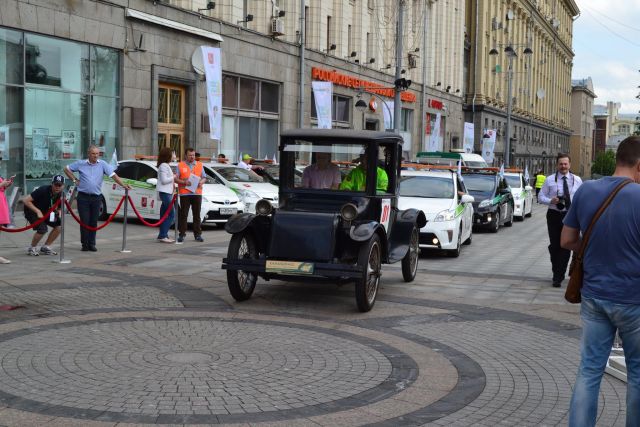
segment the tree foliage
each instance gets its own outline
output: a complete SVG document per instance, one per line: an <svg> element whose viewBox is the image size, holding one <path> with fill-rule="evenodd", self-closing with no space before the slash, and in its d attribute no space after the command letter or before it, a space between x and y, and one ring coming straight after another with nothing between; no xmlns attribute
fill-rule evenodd
<svg viewBox="0 0 640 427"><path fill-rule="evenodd" d="M595 174L603 176L611 176L615 169L615 151L609 150L602 153L597 154L591 169L592 174Z"/></svg>

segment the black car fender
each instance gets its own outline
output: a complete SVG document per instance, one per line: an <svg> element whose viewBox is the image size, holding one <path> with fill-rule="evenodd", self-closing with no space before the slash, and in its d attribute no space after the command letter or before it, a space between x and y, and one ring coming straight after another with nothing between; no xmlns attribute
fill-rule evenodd
<svg viewBox="0 0 640 427"><path fill-rule="evenodd" d="M232 216L225 225L225 229L228 233L233 234L244 232L250 233L254 238L260 253L264 253L268 246L271 223L271 217L258 215L251 213L242 213Z"/></svg>
<svg viewBox="0 0 640 427"><path fill-rule="evenodd" d="M403 259L408 251L412 231L414 227L420 229L425 226L427 222L425 214L421 210L415 209L406 209L408 210L399 211L392 228L392 232L389 239L389 243L388 262L391 263L399 261Z"/></svg>
<svg viewBox="0 0 640 427"><path fill-rule="evenodd" d="M379 234L383 252L383 258L387 259L388 250L389 244L388 246L387 235L384 226L377 221L370 221L351 225L349 232L349 237L353 240L360 243L369 241L374 234Z"/></svg>
<svg viewBox="0 0 640 427"><path fill-rule="evenodd" d="M225 225L225 230L231 234L235 234L244 230L248 227L257 216L256 214L248 213L244 212L233 216L229 219Z"/></svg>

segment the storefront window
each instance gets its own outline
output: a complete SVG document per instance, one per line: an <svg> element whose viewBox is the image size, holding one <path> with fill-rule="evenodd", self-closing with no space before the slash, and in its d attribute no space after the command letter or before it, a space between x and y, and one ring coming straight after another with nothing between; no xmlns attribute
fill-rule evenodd
<svg viewBox="0 0 640 427"><path fill-rule="evenodd" d="M253 155L253 157L258 156L259 124L259 119L251 117L239 117L239 149L240 153Z"/></svg>
<svg viewBox="0 0 640 427"><path fill-rule="evenodd" d="M258 101L259 97L259 81L255 80L241 78L240 81L240 109L249 110L259 110L259 105Z"/></svg>
<svg viewBox="0 0 640 427"><path fill-rule="evenodd" d="M261 84L261 110L269 112L277 113L279 108L279 86L275 84L263 82Z"/></svg>
<svg viewBox="0 0 640 427"><path fill-rule="evenodd" d="M4 86L0 85L0 175L5 178L16 174L16 182L22 182L23 178L23 163L22 159L23 143L23 89L18 87Z"/></svg>
<svg viewBox="0 0 640 427"><path fill-rule="evenodd" d="M351 102L351 98L343 96L337 95L333 95L332 100L332 121L335 123L350 123ZM315 103L315 98L312 90L311 95L311 118L317 119L317 113Z"/></svg>
<svg viewBox="0 0 640 427"><path fill-rule="evenodd" d="M89 46L53 38L27 34L25 48L25 70L26 82L36 84L50 86L78 92L86 92L89 87Z"/></svg>
<svg viewBox="0 0 640 427"><path fill-rule="evenodd" d="M22 41L22 34L18 32L8 30L0 29L0 84L6 83L9 84L22 84L23 68Z"/></svg>
<svg viewBox="0 0 640 427"><path fill-rule="evenodd" d="M236 117L223 116L222 121L222 134L221 145L218 152L226 155L230 162L235 163L237 160L239 154L235 151L236 131Z"/></svg>
<svg viewBox="0 0 640 427"><path fill-rule="evenodd" d="M259 157L272 159L278 150L278 121L274 120L263 120L260 121L260 144Z"/></svg>
<svg viewBox="0 0 640 427"><path fill-rule="evenodd" d="M223 75L223 79L222 104L224 108L234 108L234 109L238 107L238 78L234 76Z"/></svg>
<svg viewBox="0 0 640 427"><path fill-rule="evenodd" d="M112 96L117 96L119 87L118 79L119 71L119 56L116 50L93 46L91 50L91 60L92 92L103 95Z"/></svg>
<svg viewBox="0 0 640 427"><path fill-rule="evenodd" d="M113 151L116 146L119 125L118 120L118 102L117 98L93 96L92 113L93 143L99 147L100 153L103 160L109 162L113 156ZM101 141L101 135L103 138Z"/></svg>

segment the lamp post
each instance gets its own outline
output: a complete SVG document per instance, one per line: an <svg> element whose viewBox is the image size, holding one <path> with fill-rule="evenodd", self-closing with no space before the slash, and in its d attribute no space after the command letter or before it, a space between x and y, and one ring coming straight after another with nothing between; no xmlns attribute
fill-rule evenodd
<svg viewBox="0 0 640 427"><path fill-rule="evenodd" d="M507 117L505 133L504 154L504 161L505 167L510 167L511 141L511 124L513 99L512 92L512 84L514 71L513 68L513 59L518 57L513 44L510 44L505 47L504 51L508 58L507 81ZM523 51L524 54L530 55L534 52L527 46ZM499 54L497 49L494 48L490 50L489 54L494 56Z"/></svg>

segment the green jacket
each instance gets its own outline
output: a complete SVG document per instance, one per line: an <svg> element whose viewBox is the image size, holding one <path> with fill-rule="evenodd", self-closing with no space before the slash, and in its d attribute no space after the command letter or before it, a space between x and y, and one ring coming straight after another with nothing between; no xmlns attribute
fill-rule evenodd
<svg viewBox="0 0 640 427"><path fill-rule="evenodd" d="M546 176L544 175L537 175L536 178L535 188L542 188L546 179Z"/></svg>
<svg viewBox="0 0 640 427"><path fill-rule="evenodd" d="M360 167L356 167L345 177L339 188L342 190L357 191L364 191L366 184L366 177L365 170ZM388 176L384 169L377 167L377 178L376 189L380 191L387 191L388 185Z"/></svg>

